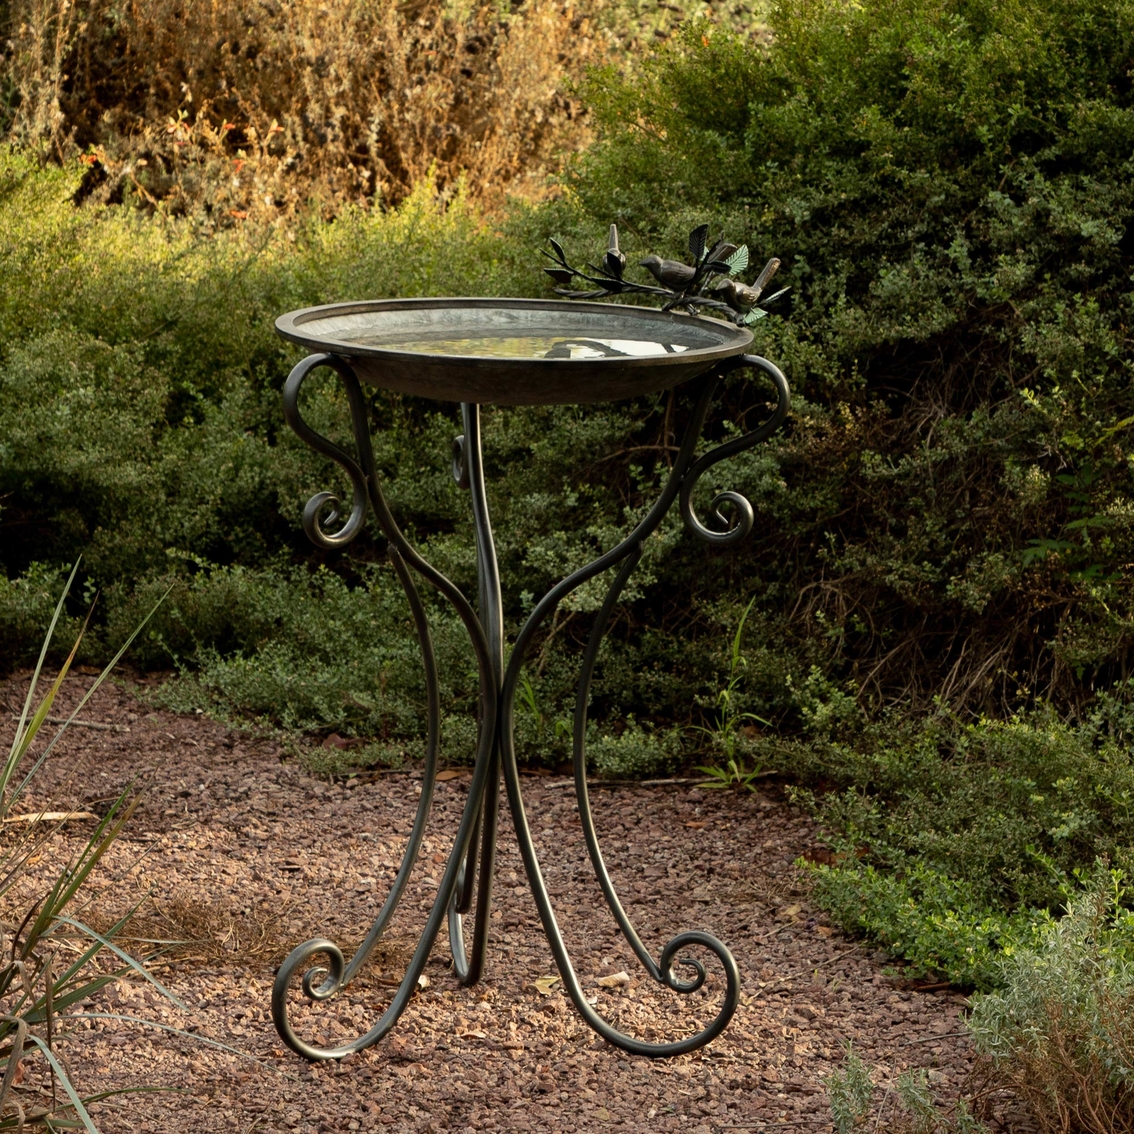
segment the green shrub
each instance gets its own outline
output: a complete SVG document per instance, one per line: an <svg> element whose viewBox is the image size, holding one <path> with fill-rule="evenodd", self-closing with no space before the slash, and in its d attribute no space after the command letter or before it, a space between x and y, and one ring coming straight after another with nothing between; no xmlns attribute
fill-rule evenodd
<svg viewBox="0 0 1134 1134"><path fill-rule="evenodd" d="M42 637L42 627L49 622L66 573L65 569L32 562L23 574L12 580L0 575L0 656L15 662L31 662L36 655L36 636ZM78 633L78 621L68 628L65 613L62 617L65 628Z"/></svg>
<svg viewBox="0 0 1134 1134"><path fill-rule="evenodd" d="M330 570L283 566L252 571L238 566L203 570L175 590L148 629L143 646L151 658L171 657L181 666L182 678L156 696L160 704L182 711L207 710L227 717L246 713L274 727L295 731L311 730L382 739L419 737L424 727L425 686L418 649L409 612L392 568L363 564L354 586ZM467 652L463 629L454 615L436 611L433 620L433 640L438 659L443 705L471 710L475 697L475 667ZM133 601L146 601L144 590Z"/></svg>
<svg viewBox="0 0 1134 1134"><path fill-rule="evenodd" d="M1097 692L1126 680L1134 641L1132 470L1129 254L1134 226L1134 102L1129 53L1134 7L1128 0L869 0L783 0L768 17L775 35L759 42L698 22L631 76L597 72L587 89L600 136L576 164L570 185L587 211L674 253L690 221L707 215L762 255L780 255L791 307L757 327L757 348L784 366L796 395L790 431L761 451L756 495L760 534L732 556L767 633L782 685L765 696L781 732L799 727L804 740L757 744L759 759L804 778L839 859L819 872L819 894L849 927L866 932L921 970L986 987L999 979L998 956L1029 943L1074 887L1073 872L1103 853L1124 861L1132 840L1130 746L1119 737L1129 691L1098 701ZM741 413L741 387L730 387L725 404Z"/></svg>
<svg viewBox="0 0 1134 1134"><path fill-rule="evenodd" d="M840 741L822 738L784 746L773 757L819 787L797 795L817 815L840 861L816 869L819 898L846 928L866 934L909 962L915 974L942 973L959 984L988 989L1000 980L1000 958L1030 943L1076 888L1076 872L1100 855L1128 864L1134 844L1134 758L1130 741L1128 691L1101 696L1096 714L1076 727L1062 722L1047 708L1004 721L981 721L967 726L945 712L918 725L894 721L869 727L858 737Z"/></svg>
<svg viewBox="0 0 1134 1134"><path fill-rule="evenodd" d="M672 771L681 754L680 739L672 734L660 733L641 725L631 715L621 733L608 735L593 735L587 746L588 764L602 774L613 776L647 777Z"/></svg>
<svg viewBox="0 0 1134 1134"><path fill-rule="evenodd" d="M353 211L291 232L252 229L201 238L191 222L148 221L120 210L77 209L66 199L76 173L45 169L11 150L0 152L0 226L11 279L0 337L0 490L8 536L0 548L7 588L3 664L12 665L36 643L16 596L38 592L31 562L56 563L83 550L87 588L103 592L96 624L85 647L92 660L114 648L156 595L176 583L171 598L137 647L139 665L179 670L178 686L162 694L167 704L263 719L277 726L417 743L422 689L404 605L372 530L345 556L314 553L299 530L298 516L313 491L348 486L282 426L278 390L298 352L275 338L270 317L298 305L361 295L512 291L540 288L534 218L522 211L500 232L489 231L459 197L443 204L424 187L397 211L379 215ZM631 405L484 410L492 508L511 627L553 581L610 546L648 507L666 470L655 436L672 411L663 397ZM687 658L673 661L668 628L649 629L654 593L707 559L702 550L692 556L678 518L672 517L648 546L601 664L596 687L595 719L672 717L714 681L716 614L701 616ZM475 560L467 501L449 476L449 447L460 426L455 408L376 393L371 398L377 459L394 512L433 562L469 591L475 591ZM570 716L578 653L606 583L597 579L570 599L539 662L542 701L551 721ZM469 670L451 614L434 609L446 702L460 718L470 705ZM309 383L303 413L330 436L349 436L344 398L327 374ZM524 757L554 763L568 755L564 742L537 729L520 737ZM444 743L455 760L471 746L456 723ZM549 212L568 226L579 223L567 206Z"/></svg>

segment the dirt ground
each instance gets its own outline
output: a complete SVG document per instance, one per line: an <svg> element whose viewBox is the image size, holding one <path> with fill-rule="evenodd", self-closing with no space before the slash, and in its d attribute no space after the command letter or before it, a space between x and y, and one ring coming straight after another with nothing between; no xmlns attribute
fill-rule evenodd
<svg viewBox="0 0 1134 1134"><path fill-rule="evenodd" d="M740 1130L832 1131L824 1083L850 1041L883 1086L906 1068L923 1068L943 1099L963 1089L974 1058L963 1033L964 997L947 989L924 991L884 973L886 958L842 937L807 900L806 880L794 863L818 845L813 826L772 787L759 794L706 791L689 784L602 787L592 797L610 871L642 937L656 953L681 929L702 928L725 940L737 957L743 980L742 1003L726 1033L698 1053L656 1062L631 1057L593 1036L556 986L545 994L534 982L555 973L504 811L487 976L476 988L461 988L448 967L447 941L438 941L423 987L390 1038L347 1060L308 1065L283 1047L270 1021L269 1000L274 968L293 945L314 936L330 936L350 955L375 915L397 868L420 789L420 772L410 769L330 784L307 775L272 743L210 721L151 710L122 686L107 685L82 714L99 727L74 727L50 757L25 805L98 810L136 779L143 797L124 834L102 865L86 916L102 925L145 898L126 936L177 942L152 970L190 1009L182 1012L138 979L123 980L83 1008L151 1021L85 1020L65 1046L82 1093L129 1087L160 1088L110 1099L92 1108L103 1134L165 1134L378 1131L678 1131L695 1134ZM526 802L553 898L581 980L604 1015L640 1035L677 1035L709 1017L724 980L714 970L702 992L687 998L657 990L617 933L589 868L572 792L563 777L525 777ZM439 784L423 858L391 933L357 982L307 1019L311 1037L341 1042L368 1029L382 1010L432 899L468 787L467 771ZM10 707L26 687L18 678L0 690ZM68 824L66 839L84 840L92 824ZM1006 1117L993 1128L1023 1132L1027 1125ZM598 979L624 972L630 981L603 988ZM91 676L69 678L71 699ZM891 1128L884 1111L875 1129Z"/></svg>

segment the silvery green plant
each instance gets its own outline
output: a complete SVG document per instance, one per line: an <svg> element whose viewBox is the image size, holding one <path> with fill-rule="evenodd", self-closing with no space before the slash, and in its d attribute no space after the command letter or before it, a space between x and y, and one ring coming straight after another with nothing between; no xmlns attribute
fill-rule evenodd
<svg viewBox="0 0 1134 1134"><path fill-rule="evenodd" d="M977 998L969 1024L977 1049L991 1058L1000 1079L1028 1101L1044 1133L1073 1130L1088 1134L1130 1134L1134 1129L1134 914L1129 907L1131 896L1123 873L1098 862L1083 891L1068 903L1066 915L1048 924L1033 947L1019 949L1003 962L1003 990Z"/></svg>
<svg viewBox="0 0 1134 1134"><path fill-rule="evenodd" d="M824 1080L833 1121L838 1134L854 1134L869 1115L876 1090L871 1074L871 1070L848 1043L842 1067Z"/></svg>
<svg viewBox="0 0 1134 1134"><path fill-rule="evenodd" d="M847 1044L843 1065L824 1080L832 1118L837 1134L853 1134L857 1131L887 1131L891 1134L988 1134L987 1128L971 1114L965 1099L957 1099L942 1109L935 1102L926 1072L922 1069L910 1069L896 1077L892 1085L881 1089L874 1084L874 1069L858 1056L852 1045ZM876 1118L871 1123L870 1116L880 1092Z"/></svg>

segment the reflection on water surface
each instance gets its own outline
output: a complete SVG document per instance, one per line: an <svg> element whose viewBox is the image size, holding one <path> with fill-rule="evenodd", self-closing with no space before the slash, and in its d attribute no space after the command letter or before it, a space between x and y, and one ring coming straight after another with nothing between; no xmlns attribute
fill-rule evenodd
<svg viewBox="0 0 1134 1134"><path fill-rule="evenodd" d="M402 352L470 357L537 359L591 359L607 357L654 357L687 351L688 346L663 342L632 339L570 337L552 334L538 335L489 335L455 338L430 337L410 339L388 335L363 333L344 337L340 340L359 345Z"/></svg>

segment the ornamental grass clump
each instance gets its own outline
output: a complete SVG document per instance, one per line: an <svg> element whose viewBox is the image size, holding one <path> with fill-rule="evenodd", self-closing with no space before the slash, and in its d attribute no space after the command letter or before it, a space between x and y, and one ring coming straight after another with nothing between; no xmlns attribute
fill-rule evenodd
<svg viewBox="0 0 1134 1134"><path fill-rule="evenodd" d="M97 1131L87 1105L106 1095L80 1096L56 1041L67 1031L69 1011L130 970L151 983L176 1004L176 1000L112 940L122 921L101 934L74 917L84 885L131 815L137 800L129 790L117 797L78 852L60 857L57 836L64 822L97 819L89 812L50 812L37 805L22 808L37 771L124 653L123 647L36 756L32 750L46 723L77 651L78 640L46 692L37 700L45 661L78 565L63 589L26 694L0 774L0 988L0 1130L80 1128ZM46 860L46 892L29 904L23 895L44 877ZM46 1064L46 1075L28 1074L37 1059ZM107 953L114 958L109 966L100 963Z"/></svg>
<svg viewBox="0 0 1134 1134"><path fill-rule="evenodd" d="M977 999L969 1024L978 1048L991 1059L998 1079L1028 1103L1044 1134L1131 1134L1134 1130L1134 913L1128 907L1130 896L1122 872L1098 866L1086 890L1069 904L1066 915L1050 925L1034 947L1022 949L1005 961L1003 990Z"/></svg>

